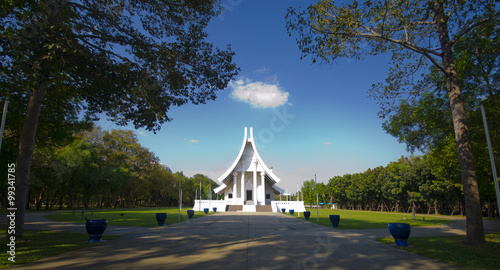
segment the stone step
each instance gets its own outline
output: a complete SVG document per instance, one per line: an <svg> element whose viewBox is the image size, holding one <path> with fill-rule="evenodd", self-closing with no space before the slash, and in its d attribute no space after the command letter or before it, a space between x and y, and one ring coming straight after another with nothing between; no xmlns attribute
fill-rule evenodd
<svg viewBox="0 0 500 270"><path fill-rule="evenodd" d="M273 212L272 210L272 206L270 205L258 205L260 206L256 206L256 212Z"/></svg>
<svg viewBox="0 0 500 270"><path fill-rule="evenodd" d="M243 207L242 205L227 205L226 211L229 212L233 212L240 211L244 208Z"/></svg>

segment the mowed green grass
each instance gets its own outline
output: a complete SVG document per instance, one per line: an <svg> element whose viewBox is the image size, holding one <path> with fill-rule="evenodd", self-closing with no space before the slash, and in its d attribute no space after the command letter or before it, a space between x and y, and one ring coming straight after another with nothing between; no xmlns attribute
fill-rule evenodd
<svg viewBox="0 0 500 270"><path fill-rule="evenodd" d="M487 247L473 247L462 244L466 236L451 236L429 237L411 237L407 240L409 247L397 247L405 250L466 268L476 270L483 269L492 270L500 268L500 232L486 234ZM385 238L376 240L386 244L394 244L394 239L390 238Z"/></svg>
<svg viewBox="0 0 500 270"><path fill-rule="evenodd" d="M27 262L41 259L47 257L89 246L98 244L100 243L89 243L87 234L59 232L33 231L25 231L25 237L26 241L16 243L16 252L15 263L11 262L7 259L11 256L7 253L7 242L5 238L0 239L0 269ZM81 217L81 211L75 211L74 217L72 212L68 212L49 214L44 217L58 221L72 222L84 224L87 219L108 219L108 225L125 226L150 227L158 226L155 213L167 213L166 225L173 224L179 222L178 215L178 208L147 208L143 209L125 209L94 211L93 216L90 211L86 211L85 216ZM181 211L180 221L184 221L188 219L186 210L192 208L186 208ZM115 235L111 235L104 233L102 239L105 240L111 240L119 238ZM195 211L194 218L205 216L204 212ZM6 232L6 227L0 227L1 231Z"/></svg>
<svg viewBox="0 0 500 270"><path fill-rule="evenodd" d="M5 268L31 261L38 260L47 257L89 246L98 244L100 243L89 243L87 234L76 233L37 231L25 231L24 236L26 240L22 242L16 242L15 249L15 262L12 262L7 259L12 256L8 253L7 239L3 236L0 241L0 268ZM102 240L110 240L117 239L119 236L103 234ZM4 232L6 231L6 227L0 227L0 231Z"/></svg>
<svg viewBox="0 0 500 270"><path fill-rule="evenodd" d="M44 217L52 220L79 223L85 223L86 219L104 219L108 220L108 225L117 226L148 227L158 226L156 219L156 213L167 213L167 218L164 225L168 225L188 220L187 210L192 208L184 208L181 212L180 221L178 216L179 208L143 208L141 209L127 209L105 210L94 210L93 216L91 214L91 210L87 210L84 217L81 216L81 211L75 211L75 215L71 212L49 214ZM206 215L202 212L195 211L193 218L195 218Z"/></svg>
<svg viewBox="0 0 500 270"><path fill-rule="evenodd" d="M412 227L423 226L428 226L448 224L454 221L437 216L430 216L416 215L416 220L413 220L411 214L381 212L367 211L339 210L323 209L319 209L319 224L324 226L331 227L332 225L329 219L329 215L339 215L340 217L339 225L338 229L365 229L386 228L388 227L388 223L395 222L409 223ZM317 218L316 209L308 209L306 210L312 212L308 222L318 223ZM304 220L304 213L300 213L300 217L298 217L298 212L294 214L294 216Z"/></svg>

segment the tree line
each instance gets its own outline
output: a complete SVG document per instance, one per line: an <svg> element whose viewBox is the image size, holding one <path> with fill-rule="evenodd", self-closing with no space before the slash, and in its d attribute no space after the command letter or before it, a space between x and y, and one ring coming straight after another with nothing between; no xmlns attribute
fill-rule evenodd
<svg viewBox="0 0 500 270"><path fill-rule="evenodd" d="M452 215L456 214L465 215L463 191L458 170L458 164L452 161L447 167L442 166L449 161L443 160L433 152L429 155L406 157L401 157L398 161L392 162L386 166L382 166L362 172L353 174L347 174L329 179L328 183L319 183L315 185L314 180L305 181L302 188L305 203L316 204L316 186L317 188L319 202L335 203L338 209L384 211L429 213ZM486 171L481 170L485 175L480 177L481 204L483 216L498 216L498 209L496 205L496 197L493 182Z"/></svg>
<svg viewBox="0 0 500 270"><path fill-rule="evenodd" d="M43 207L49 209L77 208L82 206L98 208L126 207L179 206L179 181L182 189L182 204L192 206L196 193L199 197L201 183L201 195L203 199L208 197L217 184L205 175L199 174L189 177L180 172L173 173L166 165L160 163L155 154L139 144L136 134L129 130L104 130L97 127L79 133L74 136L65 144L53 145L36 148L33 157L31 168L30 183L28 190L26 208L39 209ZM2 194L2 206L6 206L6 194ZM6 178L2 183L2 193L6 191Z"/></svg>
<svg viewBox="0 0 500 270"><path fill-rule="evenodd" d="M477 167L474 139L468 131L474 131L469 124L471 112L483 98L493 104L498 94L499 26L500 11L498 2L469 0L461 2L436 0L428 1L424 4L419 1L348 1L344 3L325 0L312 4L305 9L289 8L286 16L288 33L295 36L302 58L307 57L314 62L329 63L341 58L362 59L368 55L391 54L390 67L386 81L373 84L369 93L381 106L379 114L382 118L389 118L384 127L391 135L397 137L411 149L419 148L429 151L445 146L447 155L455 155L459 165L466 216L466 244L479 246L485 244L481 207L484 200L481 196L481 171Z"/></svg>
<svg viewBox="0 0 500 270"><path fill-rule="evenodd" d="M220 1L203 0L199 1L133 1L113 0L107 1L45 0L33 1L2 1L0 12L0 96L10 101L14 108L9 113L15 112L14 117L7 118L6 131L15 141L12 148L16 149L15 161L9 159L8 164L15 164L15 193L16 213L14 238L24 240L24 213L30 185L30 170L35 147L40 147L40 141L50 141L65 140L65 134L56 132L74 124L83 118L90 121L98 120L102 115L122 126L130 123L136 128L144 128L149 131L158 131L163 124L173 120L168 116L171 106L181 106L188 103L203 104L216 98L218 91L226 88L231 79L238 74L239 69L233 61L234 52L229 47L219 48L206 40L208 35L205 29L211 19L223 11ZM117 166L107 168L119 175L129 176L134 172ZM122 188L110 189L111 197L115 197L122 192ZM135 179L127 178L128 182L133 183ZM110 171L98 171L103 175ZM117 181L109 177L106 181ZM106 185L113 188L118 185Z"/></svg>

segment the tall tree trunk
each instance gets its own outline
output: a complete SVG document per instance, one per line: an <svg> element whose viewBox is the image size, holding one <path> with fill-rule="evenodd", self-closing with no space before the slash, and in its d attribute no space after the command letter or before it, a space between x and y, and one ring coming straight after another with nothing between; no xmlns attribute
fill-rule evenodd
<svg viewBox="0 0 500 270"><path fill-rule="evenodd" d="M469 136L468 125L467 127L465 108L461 96L461 91L458 84L458 78L456 70L452 47L452 42L450 41L446 15L444 13L443 5L440 0L435 0L435 6L437 29L442 49L442 53L443 65L446 78L448 95L453 118L453 122L460 166L465 203L466 225L466 244L477 246L485 244L484 230L481 212L479 193L477 178L474 166L472 148Z"/></svg>
<svg viewBox="0 0 500 270"><path fill-rule="evenodd" d="M59 200L59 210L62 210L63 206L63 195L60 195Z"/></svg>
<svg viewBox="0 0 500 270"><path fill-rule="evenodd" d="M45 92L45 85L39 85L39 87L35 87L32 89L25 117L21 133L21 136L19 144L19 150L16 162L16 207L15 234L16 240L24 240L24 228L25 212L27 195L31 161L33 153L35 141L35 137L41 110L41 106Z"/></svg>

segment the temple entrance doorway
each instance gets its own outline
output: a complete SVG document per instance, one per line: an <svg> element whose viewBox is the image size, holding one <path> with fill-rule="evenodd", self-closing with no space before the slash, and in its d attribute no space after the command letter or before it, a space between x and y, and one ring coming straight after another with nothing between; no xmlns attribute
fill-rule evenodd
<svg viewBox="0 0 500 270"><path fill-rule="evenodd" d="M246 197L247 201L252 201L253 195L252 190L246 190Z"/></svg>

